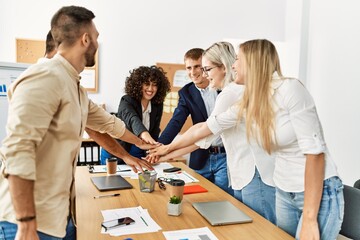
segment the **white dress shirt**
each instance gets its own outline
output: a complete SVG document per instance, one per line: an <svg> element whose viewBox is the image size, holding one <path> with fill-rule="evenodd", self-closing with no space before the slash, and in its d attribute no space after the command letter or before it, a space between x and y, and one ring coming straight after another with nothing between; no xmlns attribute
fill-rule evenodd
<svg viewBox="0 0 360 240"><path fill-rule="evenodd" d="M304 191L304 183L306 158L305 154L325 154L325 179L338 175L336 167L329 153L324 140L322 128L316 110L313 100L309 93L299 80L293 79L280 79L275 72L273 79L272 90L274 104L277 146L273 146L274 150L273 154L275 158L274 182L277 187L286 192L300 192ZM235 105L222 114L210 117L207 121L209 127L212 132L216 134L221 132L225 133L224 129L234 126L234 122L238 115L239 107ZM257 144L255 140L251 139L249 147L255 159L257 167L264 182L269 185L269 177L271 173L271 168L267 167L268 161L264 161L266 156L263 150ZM245 131L245 125L240 123L235 130L231 130L238 133L227 137L230 143L239 145L244 143ZM235 155L239 155L239 159L246 159L241 156L249 156L246 148L234 147ZM239 167L238 171L233 171L241 178L245 178L249 171L245 166ZM232 161L229 161L233 153L227 147L227 158L229 166L229 170L232 171ZM237 134L239 140L234 140ZM228 141L224 142L226 148ZM251 159L246 158L248 162ZM250 167L250 163L246 166Z"/></svg>
<svg viewBox="0 0 360 240"><path fill-rule="evenodd" d="M142 108L142 122L144 126L148 131L150 127L150 120L151 106L151 102L150 100L146 109L144 109L143 105Z"/></svg>
<svg viewBox="0 0 360 240"><path fill-rule="evenodd" d="M274 153L276 159L275 166L274 179L276 186L284 191L291 192L300 192L304 191L304 182L306 158L305 154L316 154L325 153L325 173L324 180L334 176L338 176L336 167L329 153L325 143L321 124L319 120L313 99L307 90L299 80L295 79L280 79L277 74L274 74L273 85L272 83L274 104L276 117L275 121L276 125L276 134L277 146Z"/></svg>
<svg viewBox="0 0 360 240"><path fill-rule="evenodd" d="M197 142L196 144L202 148L207 148L213 137L220 134L224 144L227 154L227 160L229 176L229 181L233 189L240 190L248 184L250 183L255 173L255 166L257 167L263 182L270 186L274 186L273 178L274 166L274 158L270 156L260 147L253 141L247 142L245 125L243 122L238 124L238 105L236 104L243 94L244 86L233 83L231 83L225 87L221 93L219 94L213 114L209 117L206 123L214 135L208 137ZM231 108L227 110L230 106Z"/></svg>
<svg viewBox="0 0 360 240"><path fill-rule="evenodd" d="M195 87L199 90L201 95L204 102L205 108L206 108L207 116L210 116L216 106L216 103L218 95L219 95L215 89L211 89L209 86L203 89L202 88L198 88L195 84ZM216 137L212 138L211 146L218 146L223 146L223 143L219 135ZM209 146L206 148L210 147L210 144Z"/></svg>
<svg viewBox="0 0 360 240"><path fill-rule="evenodd" d="M200 92L204 102L206 110L208 116L210 116L213 111L213 110L215 106L216 99L218 95L217 91L208 87L202 89L200 88L197 89L200 91Z"/></svg>

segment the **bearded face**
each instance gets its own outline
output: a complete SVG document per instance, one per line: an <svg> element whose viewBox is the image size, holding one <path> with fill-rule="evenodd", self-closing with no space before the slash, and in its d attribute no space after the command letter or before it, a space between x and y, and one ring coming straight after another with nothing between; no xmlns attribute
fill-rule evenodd
<svg viewBox="0 0 360 240"><path fill-rule="evenodd" d="M87 67L91 67L95 65L95 55L98 48L98 41L97 41L99 34L96 28L94 23L92 22L91 26L90 26L88 34L89 34L89 37L90 43L87 50L85 54L85 62L86 60L85 66Z"/></svg>
<svg viewBox="0 0 360 240"><path fill-rule="evenodd" d="M90 41L91 41L89 46L85 54L86 65L84 66L89 67L91 67L95 65L96 61L95 62L95 57L97 49L97 47L91 37Z"/></svg>

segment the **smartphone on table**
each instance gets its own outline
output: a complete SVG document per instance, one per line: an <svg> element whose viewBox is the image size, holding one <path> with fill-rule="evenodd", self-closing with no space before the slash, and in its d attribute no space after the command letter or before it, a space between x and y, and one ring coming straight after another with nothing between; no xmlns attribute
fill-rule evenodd
<svg viewBox="0 0 360 240"><path fill-rule="evenodd" d="M180 171L182 169L178 167L170 167L172 168L163 169L163 172L167 173Z"/></svg>
<svg viewBox="0 0 360 240"><path fill-rule="evenodd" d="M125 218L116 219L108 221L105 221L101 223L102 227L104 227L105 231L109 230L116 227L123 225L129 225L135 222L132 218L128 217L123 217Z"/></svg>

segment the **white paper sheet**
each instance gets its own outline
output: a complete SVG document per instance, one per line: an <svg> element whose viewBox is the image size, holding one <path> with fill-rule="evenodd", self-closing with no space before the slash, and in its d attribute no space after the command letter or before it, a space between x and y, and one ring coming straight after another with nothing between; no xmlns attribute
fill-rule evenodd
<svg viewBox="0 0 360 240"><path fill-rule="evenodd" d="M189 229L174 231L169 231L163 232L164 235L167 240L218 240L218 238L212 233L208 227L202 227L204 228Z"/></svg>
<svg viewBox="0 0 360 240"><path fill-rule="evenodd" d="M113 229L106 231L103 227L100 232L104 234L109 234L112 236L118 236L130 234L135 234L151 232L155 232L161 230L161 227L152 219L147 210L140 207L129 208L125 208L106 210L101 211L105 222L106 221L117 219L125 217L129 217L133 219L135 223L128 225L123 225Z"/></svg>
<svg viewBox="0 0 360 240"><path fill-rule="evenodd" d="M161 177L175 179L180 179L184 181L186 183L198 182L200 181L185 171L180 171L178 172L170 173L158 172L158 177Z"/></svg>
<svg viewBox="0 0 360 240"><path fill-rule="evenodd" d="M157 178L160 177L176 179L180 179L182 180L186 183L199 182L199 180L194 177L190 174L185 171L181 171L172 173L164 173L163 171L164 169L173 167L174 166L169 163L165 162L166 163L160 163L156 165L153 166L155 170L157 173ZM118 165L117 168L117 174L121 175L123 177L129 177L132 179L138 179L138 174L134 172L130 166L126 165ZM102 173L106 172L106 165L94 165L93 168L93 173Z"/></svg>

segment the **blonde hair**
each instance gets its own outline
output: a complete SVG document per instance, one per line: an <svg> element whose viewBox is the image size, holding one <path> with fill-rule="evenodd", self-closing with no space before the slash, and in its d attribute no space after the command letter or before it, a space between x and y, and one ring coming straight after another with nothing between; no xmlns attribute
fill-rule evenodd
<svg viewBox="0 0 360 240"><path fill-rule="evenodd" d="M225 42L217 42L212 45L207 49L204 51L203 56L213 63L215 65L218 67L224 66L226 72L221 88L222 89L226 86L231 82L234 81L235 74L233 70L232 69L232 65L235 61L236 55L234 48L231 43Z"/></svg>
<svg viewBox="0 0 360 240"><path fill-rule="evenodd" d="M259 39L257 40L253 40L242 43L239 48L245 59L243 67L246 69L245 74L245 88L243 97L240 103L240 107L239 118L245 117L247 134L247 138L254 137L270 155L271 151L271 146L274 140L276 145L274 117L275 116L272 99L271 85L273 73L276 71L280 78L282 76L278 54L274 45L270 41L263 39Z"/></svg>

